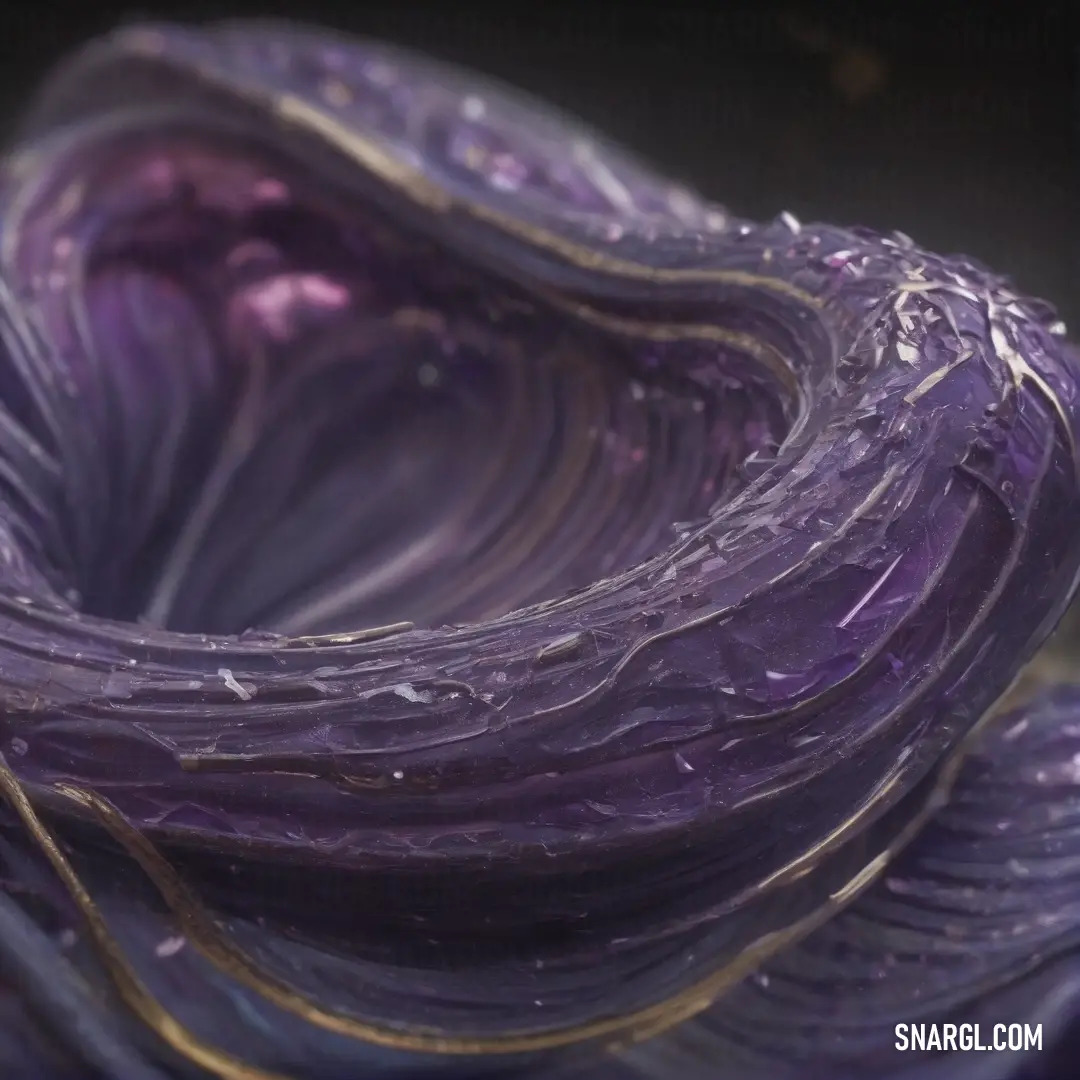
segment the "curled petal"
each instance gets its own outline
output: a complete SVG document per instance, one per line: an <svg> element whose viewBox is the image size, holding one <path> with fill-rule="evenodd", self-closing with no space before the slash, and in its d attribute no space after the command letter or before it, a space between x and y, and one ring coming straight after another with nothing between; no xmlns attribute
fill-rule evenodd
<svg viewBox="0 0 1080 1080"><path fill-rule="evenodd" d="M739 220L567 119L504 89L399 50L289 26L131 27L85 49L47 84L5 161L0 196L0 742L4 792L47 877L73 902L124 1003L182 1058L218 1068L386 1070L453 1057L497 1067L676 1025L826 922L873 881L928 820L955 779L972 731L1055 625L1074 591L1080 562L1079 358L1049 311L985 268L864 229Z"/></svg>
<svg viewBox="0 0 1080 1080"><path fill-rule="evenodd" d="M1080 688L1071 682L1044 689L1026 704L1004 714L965 763L947 805L874 886L827 926L766 966L697 1020L625 1056L643 1075L813 1077L987 1078L1052 1075L1043 1069L1062 1032L1074 1020L1080 998L1078 876L1080 862Z"/></svg>

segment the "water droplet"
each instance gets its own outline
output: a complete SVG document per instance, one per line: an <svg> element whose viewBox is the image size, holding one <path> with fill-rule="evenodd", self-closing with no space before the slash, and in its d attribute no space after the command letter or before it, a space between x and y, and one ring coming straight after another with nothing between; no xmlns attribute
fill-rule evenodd
<svg viewBox="0 0 1080 1080"><path fill-rule="evenodd" d="M787 211L783 211L780 215L780 220L793 234L798 235L802 229L802 225L794 215Z"/></svg>
<svg viewBox="0 0 1080 1080"><path fill-rule="evenodd" d="M474 122L480 121L485 116L486 110L486 104L482 99L474 95L469 95L462 100L460 108L461 114L465 119Z"/></svg>
<svg viewBox="0 0 1080 1080"><path fill-rule="evenodd" d="M182 936L170 936L159 942L155 948L155 953L158 957L163 958L171 957L179 952L186 945L186 939Z"/></svg>

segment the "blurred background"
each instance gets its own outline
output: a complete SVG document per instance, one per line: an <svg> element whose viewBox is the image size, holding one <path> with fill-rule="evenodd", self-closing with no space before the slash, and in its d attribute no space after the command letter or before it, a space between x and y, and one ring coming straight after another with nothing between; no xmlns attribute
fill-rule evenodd
<svg viewBox="0 0 1080 1080"><path fill-rule="evenodd" d="M263 15L315 21L408 45L498 76L572 111L743 216L768 217L786 208L798 217L902 230L932 249L971 254L1011 276L1022 291L1051 299L1080 338L1080 39L1074 2L941 0L934 4L736 2L671 0L522 4L489 0L406 0L270 3L61 4L58 0L38 0L5 13L6 46L0 72L0 122L8 123L51 65L82 40L121 21ZM1046 1075L1076 1075L1067 1063L1080 1045L1080 1030L1072 1046L1047 1059Z"/></svg>
<svg viewBox="0 0 1080 1080"><path fill-rule="evenodd" d="M743 215L764 218L786 208L801 218L901 229L929 248L972 254L1011 275L1022 290L1054 300L1067 320L1080 325L1080 102L1078 6L1070 2L941 0L933 4L676 0L523 4L490 0L308 0L280 3L61 4L60 0L36 0L5 16L7 44L0 76L4 118L10 117L46 69L79 41L116 23L138 17L200 19L247 15L301 18L410 45L497 75L568 108Z"/></svg>

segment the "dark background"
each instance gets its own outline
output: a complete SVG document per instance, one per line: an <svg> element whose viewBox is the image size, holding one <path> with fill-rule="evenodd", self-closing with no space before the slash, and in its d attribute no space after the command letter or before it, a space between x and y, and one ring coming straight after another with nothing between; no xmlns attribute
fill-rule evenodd
<svg viewBox="0 0 1080 1080"><path fill-rule="evenodd" d="M495 74L567 107L743 215L763 218L787 208L799 217L900 229L932 249L967 252L1012 275L1022 290L1049 298L1080 326L1080 87L1076 76L1078 49L1071 3L943 0L938 3L820 3L657 0L536 4L455 0L356 2L91 4L81 6L38 0L5 17L6 44L0 66L1 114L9 117L47 67L79 41L125 18L200 18L261 14L319 21L408 44Z"/></svg>
<svg viewBox="0 0 1080 1080"><path fill-rule="evenodd" d="M51 64L86 37L136 17L197 19L260 14L316 21L410 45L500 76L576 113L742 215L765 218L787 208L801 218L900 229L932 249L967 252L1011 275L1022 290L1052 299L1069 323L1080 327L1080 51L1072 3L943 0L937 4L883 2L798 4L760 0L755 4L672 0L528 4L450 0L357 2L92 4L82 8L40 0L5 14L0 59L0 119L9 120ZM1066 1063L1076 1045L1057 1059Z"/></svg>

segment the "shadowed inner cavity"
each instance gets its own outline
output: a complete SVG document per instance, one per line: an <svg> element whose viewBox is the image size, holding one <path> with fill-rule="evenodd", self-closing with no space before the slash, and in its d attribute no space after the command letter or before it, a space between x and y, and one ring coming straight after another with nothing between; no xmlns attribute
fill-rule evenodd
<svg viewBox="0 0 1080 1080"><path fill-rule="evenodd" d="M30 216L48 226L50 274L64 283L44 312L59 339L70 340L76 409L70 422L86 436L67 443L63 558L84 612L184 631L236 633L255 628L298 634L337 632L404 620L427 626L484 620L586 586L670 547L675 523L699 519L746 482L740 465L751 452L776 447L785 427L775 392L714 342L656 344L598 330L354 198L324 190L301 166L262 147L222 143L180 131L117 140L75 162L84 178L79 199L64 201L59 180Z"/></svg>

